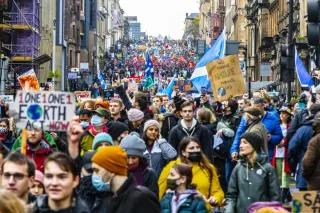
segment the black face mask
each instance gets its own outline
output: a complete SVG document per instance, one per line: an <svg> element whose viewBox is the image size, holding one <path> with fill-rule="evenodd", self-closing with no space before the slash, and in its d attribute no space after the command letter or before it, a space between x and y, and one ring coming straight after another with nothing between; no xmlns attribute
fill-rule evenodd
<svg viewBox="0 0 320 213"><path fill-rule="evenodd" d="M176 182L178 180L176 179L167 179L167 189L174 190L176 190L178 186Z"/></svg>
<svg viewBox="0 0 320 213"><path fill-rule="evenodd" d="M201 152L189 152L189 154L188 159L192 162L200 162L201 158Z"/></svg>

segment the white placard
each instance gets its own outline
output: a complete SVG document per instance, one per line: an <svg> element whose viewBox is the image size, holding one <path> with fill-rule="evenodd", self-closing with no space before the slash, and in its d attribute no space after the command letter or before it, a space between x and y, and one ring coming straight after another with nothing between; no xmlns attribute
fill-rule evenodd
<svg viewBox="0 0 320 213"><path fill-rule="evenodd" d="M30 129L33 127L41 125L41 128L46 131L66 131L70 121L75 115L75 98L73 93L54 91L28 92L24 91L18 91L14 104L10 105L10 112L16 120L17 127L23 129L23 128Z"/></svg>

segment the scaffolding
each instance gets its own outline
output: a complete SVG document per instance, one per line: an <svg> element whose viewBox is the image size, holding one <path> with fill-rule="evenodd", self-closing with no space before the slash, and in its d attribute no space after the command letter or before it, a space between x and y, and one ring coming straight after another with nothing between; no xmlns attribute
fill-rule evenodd
<svg viewBox="0 0 320 213"><path fill-rule="evenodd" d="M4 43L3 46L11 52L8 74L9 78L8 80L11 81L10 76L14 82L14 91L10 92L15 92L17 85L17 76L27 71L32 68L37 72L39 69L39 64L33 62L38 58L39 54L40 40L40 4L39 0L9 0L9 7L7 11L2 14L8 18L1 23L0 24L0 29L9 32L11 36L10 43Z"/></svg>

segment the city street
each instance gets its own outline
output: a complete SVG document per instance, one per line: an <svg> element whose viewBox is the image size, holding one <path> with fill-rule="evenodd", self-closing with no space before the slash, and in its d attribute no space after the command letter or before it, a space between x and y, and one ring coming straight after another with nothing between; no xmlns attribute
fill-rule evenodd
<svg viewBox="0 0 320 213"><path fill-rule="evenodd" d="M0 212L11 213L90 213L157 213L260 213L264 212L281 213L291 212L300 213L320 213L320 0L87 0L0 0Z"/></svg>

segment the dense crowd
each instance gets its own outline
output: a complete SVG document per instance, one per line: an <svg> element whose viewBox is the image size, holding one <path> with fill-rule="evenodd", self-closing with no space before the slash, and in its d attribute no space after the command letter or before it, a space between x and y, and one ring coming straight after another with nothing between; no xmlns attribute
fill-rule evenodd
<svg viewBox="0 0 320 213"><path fill-rule="evenodd" d="M255 92L250 100L247 95L222 102L217 101L205 89L196 97L182 91L177 90L170 94L159 93L156 88L151 91L128 91L128 78L134 75L129 73L118 77L107 88L115 93L105 98L98 81L92 89L92 98L78 102L75 117L69 121L67 132L49 132L42 129L40 124L35 122L30 129L23 130L15 128L15 120L8 115L9 106L1 102L0 137L0 157L1 169L0 212L13 213L23 212L96 213L104 212L119 213L133 212L138 213L161 212L165 213L246 212L289 212L292 205L291 190L320 190L320 89L316 87L316 93L303 92L298 99L289 101L270 96L263 90ZM179 44L159 44L159 49L153 50L155 68L158 78L171 76L175 73L169 68L176 64L178 70L193 70L192 50L186 50ZM136 74L136 70L141 70L138 54L133 50L127 52L129 61L118 61L114 58L112 71L122 66ZM108 72L109 67L104 74L110 77L115 73L120 76L121 72ZM161 62L166 55L175 61L169 62Z"/></svg>
<svg viewBox="0 0 320 213"><path fill-rule="evenodd" d="M213 101L209 94L203 91L200 97L194 99L182 92L178 93L170 100L166 94L151 96L141 92L135 93L133 99L129 98L121 83L115 89L118 96L108 101L100 98L87 100L77 106L77 116L70 122L67 133L45 132L36 124L26 132L27 141L25 154L22 153L21 141L24 133L15 129L13 118L4 118L0 119L1 164L1 186L0 196L9 201L0 205L1 212L23 212L23 208L31 212L219 212L245 212L245 209L258 208L276 203L285 212L292 200L289 188L296 188L300 190L319 190L320 186L319 138L320 126L320 105L314 97L307 93L302 94L299 100L288 103L279 103L276 97L270 98L263 92L258 93L250 100L242 97L221 103ZM257 206L255 202L266 202Z"/></svg>

